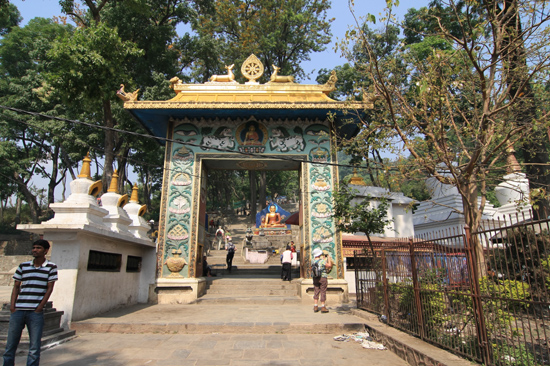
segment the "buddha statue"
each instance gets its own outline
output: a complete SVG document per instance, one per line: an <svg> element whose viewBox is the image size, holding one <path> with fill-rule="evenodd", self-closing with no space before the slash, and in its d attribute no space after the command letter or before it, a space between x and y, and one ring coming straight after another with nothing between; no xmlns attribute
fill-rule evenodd
<svg viewBox="0 0 550 366"><path fill-rule="evenodd" d="M276 208L275 205L271 205L269 210L271 211L265 216L265 217L262 221L262 223L260 227L268 228L279 227L286 227L286 225L282 223L281 222L281 218L280 214L276 212Z"/></svg>

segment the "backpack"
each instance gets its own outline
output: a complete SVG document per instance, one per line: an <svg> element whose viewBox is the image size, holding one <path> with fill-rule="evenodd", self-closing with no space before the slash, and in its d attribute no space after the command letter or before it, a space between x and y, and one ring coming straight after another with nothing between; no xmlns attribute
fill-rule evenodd
<svg viewBox="0 0 550 366"><path fill-rule="evenodd" d="M317 261L313 263L311 267L312 273L312 277L321 277L322 275L322 271L320 266L319 265L319 261Z"/></svg>

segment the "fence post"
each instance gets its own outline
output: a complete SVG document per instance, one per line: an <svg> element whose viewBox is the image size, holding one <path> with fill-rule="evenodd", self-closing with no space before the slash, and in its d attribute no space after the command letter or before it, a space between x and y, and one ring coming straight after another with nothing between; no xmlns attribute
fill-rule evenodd
<svg viewBox="0 0 550 366"><path fill-rule="evenodd" d="M481 351L482 359L486 365L493 365L490 346L484 317L483 306L481 299L481 293L479 281L478 264L478 260L475 248L471 248L472 238L472 234L468 225L464 225L465 237L465 249L469 276L470 287L472 294L472 299L474 318L475 320L479 346Z"/></svg>
<svg viewBox="0 0 550 366"><path fill-rule="evenodd" d="M385 251L383 248L381 251L382 277L383 289L385 311L388 323L389 325L391 322L391 315L389 303L389 294L388 281L386 273L386 260Z"/></svg>
<svg viewBox="0 0 550 366"><path fill-rule="evenodd" d="M411 268L413 284L415 303L417 311L417 318L419 329L419 335L421 339L425 339L425 326L423 317L423 313L422 304L420 296L420 285L419 285L417 269L415 261L414 247L414 243L412 239L409 239L409 247L411 264Z"/></svg>
<svg viewBox="0 0 550 366"><path fill-rule="evenodd" d="M357 255L357 251L354 250L354 267L355 277L356 299L356 304L357 308L361 308L361 307L363 303L363 296L362 281L360 281L359 264L359 256Z"/></svg>

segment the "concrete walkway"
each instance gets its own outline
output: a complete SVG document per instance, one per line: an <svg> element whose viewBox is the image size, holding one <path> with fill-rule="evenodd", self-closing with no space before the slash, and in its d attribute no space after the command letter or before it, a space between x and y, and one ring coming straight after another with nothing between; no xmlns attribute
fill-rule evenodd
<svg viewBox="0 0 550 366"><path fill-rule="evenodd" d="M416 365L423 364L465 366L471 363L378 322L376 316L348 307L331 307L328 314L314 313L310 304L296 304L272 306L249 304L241 301L237 304L217 305L138 305L114 311L87 320L71 323L77 334L76 338L43 351L41 366L142 365L271 365L275 366L296 365ZM382 339L390 349L385 351L362 348L359 342L339 342L332 339L338 335L366 330L378 339ZM15 365L24 365L26 357L20 354Z"/></svg>

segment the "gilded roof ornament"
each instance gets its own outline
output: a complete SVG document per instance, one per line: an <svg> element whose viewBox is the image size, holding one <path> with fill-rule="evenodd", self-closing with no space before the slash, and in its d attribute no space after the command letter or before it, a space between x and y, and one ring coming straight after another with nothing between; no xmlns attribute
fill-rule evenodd
<svg viewBox="0 0 550 366"><path fill-rule="evenodd" d="M241 67L241 71L244 77L250 80L244 84L258 84L257 80L263 75L264 71L264 66L260 60L252 53L244 62Z"/></svg>
<svg viewBox="0 0 550 366"><path fill-rule="evenodd" d="M336 83L338 79L336 75L336 71L334 70L330 72L332 73L331 74L328 80L325 84L326 88L331 90L331 91L336 89Z"/></svg>
<svg viewBox="0 0 550 366"><path fill-rule="evenodd" d="M228 73L225 75L213 75L209 78L210 82L235 82L235 77L232 71L234 64L227 66L224 67L227 69Z"/></svg>
<svg viewBox="0 0 550 366"><path fill-rule="evenodd" d="M281 69L275 65L272 65L272 66L274 70L270 78L270 82L279 83L293 83L294 81L294 76L284 76L278 75L278 71Z"/></svg>
<svg viewBox="0 0 550 366"><path fill-rule="evenodd" d="M129 93L125 92L124 87L125 87L124 84L120 84L121 88L116 93L118 97L124 101L136 101L138 96L139 89L131 93Z"/></svg>

